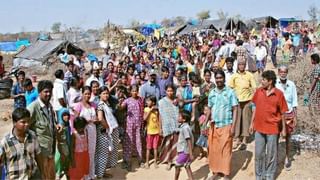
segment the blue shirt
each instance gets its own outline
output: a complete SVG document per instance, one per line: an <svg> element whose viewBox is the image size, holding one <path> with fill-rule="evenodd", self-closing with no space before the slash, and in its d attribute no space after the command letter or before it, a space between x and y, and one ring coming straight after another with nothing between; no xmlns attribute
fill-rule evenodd
<svg viewBox="0 0 320 180"><path fill-rule="evenodd" d="M20 96L15 98L14 99L14 109L22 107L24 107L25 109L26 105L26 101L24 96ZM12 96L20 94L24 94L25 92L23 88L20 84L21 83L17 83L15 84L14 84L12 88L11 93Z"/></svg>
<svg viewBox="0 0 320 180"><path fill-rule="evenodd" d="M141 86L140 91L140 96L144 98L146 98L152 95L156 97L157 98L157 102L160 98L160 90L158 85L154 83L151 84L150 82L151 81L147 82Z"/></svg>
<svg viewBox="0 0 320 180"><path fill-rule="evenodd" d="M238 101L235 92L230 88L225 86L221 91L217 88L213 89L209 94L208 100L208 104L209 108L211 108L212 121L214 122L216 127L223 127L232 124L233 118L233 107L238 105Z"/></svg>
<svg viewBox="0 0 320 180"><path fill-rule="evenodd" d="M290 112L294 109L293 108L298 106L298 101L296 88L295 84L291 81L290 80L286 80L286 83L284 84L281 83L280 79L277 79L276 84L276 88L277 88L282 91L285 97L288 107L288 112Z"/></svg>
<svg viewBox="0 0 320 180"><path fill-rule="evenodd" d="M297 47L298 45L299 47L300 41L300 36L301 38L300 34L294 34L292 37L292 42L293 46Z"/></svg>
<svg viewBox="0 0 320 180"><path fill-rule="evenodd" d="M38 90L35 88L34 88L30 91L26 91L25 95L26 103L27 106L37 99L38 97Z"/></svg>

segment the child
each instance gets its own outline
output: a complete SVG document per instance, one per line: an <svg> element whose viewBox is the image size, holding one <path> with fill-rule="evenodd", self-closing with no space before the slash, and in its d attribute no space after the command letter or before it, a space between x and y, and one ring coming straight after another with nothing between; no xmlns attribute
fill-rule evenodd
<svg viewBox="0 0 320 180"><path fill-rule="evenodd" d="M131 97L124 100L121 104L121 108L127 108L127 115L125 128L124 149L124 161L122 167L123 168L129 170L127 171L131 171L131 163L130 163L133 150L136 150L138 152L138 156L139 164L141 168L145 166L144 165L142 161L142 150L141 133L141 129L143 121L143 116L144 102L142 98L138 96L138 92L139 90L137 85L132 85L131 88ZM133 147L136 147L136 149L133 149Z"/></svg>
<svg viewBox="0 0 320 180"><path fill-rule="evenodd" d="M76 128L76 132L72 134L72 155L71 153L72 161L72 166L69 170L69 178L72 179L85 179L89 173L89 163L88 142L88 135L86 130L85 129L87 122L83 117L78 117L75 119L74 126L75 130Z"/></svg>
<svg viewBox="0 0 320 180"><path fill-rule="evenodd" d="M27 78L28 79L25 79L23 86L24 86L25 92L26 106L28 106L34 101L38 98L38 91L33 85L31 79Z"/></svg>
<svg viewBox="0 0 320 180"><path fill-rule="evenodd" d="M58 142L58 151L56 151L55 158L55 166L57 177L61 177L65 173L68 177L68 171L71 160L71 133L71 129L69 124L70 116L69 110L66 108L62 108L62 109L58 111L58 124L62 125L62 130L57 134Z"/></svg>
<svg viewBox="0 0 320 180"><path fill-rule="evenodd" d="M206 148L208 148L208 131L209 129L208 122L210 118L210 108L206 105L204 108L203 116L202 114L199 119L200 131L200 136L197 141L196 144L200 149L200 155L199 160L207 156L207 152Z"/></svg>
<svg viewBox="0 0 320 180"><path fill-rule="evenodd" d="M179 128L179 135L178 139L177 148L178 155L176 160L175 169L175 180L178 180L179 178L181 167L185 167L187 173L190 180L193 180L192 172L190 167L191 163L193 160L192 148L193 142L193 137L191 129L188 123L189 123L191 118L188 111L182 111L184 112L180 112L178 122L180 123Z"/></svg>
<svg viewBox="0 0 320 180"><path fill-rule="evenodd" d="M147 128L147 140L146 138L147 144L146 163L146 167L148 170L149 166L149 162L150 150L152 149L154 150L155 168L158 168L157 159L157 152L158 144L160 136L160 127L159 114L158 110L156 106L156 97L154 96L149 96L146 100L147 106L144 110L144 121L148 122L147 123L146 130Z"/></svg>
<svg viewBox="0 0 320 180"><path fill-rule="evenodd" d="M12 131L8 134L1 140L0 147L0 163L1 165L0 170L4 165L6 173L6 179L41 179L41 177L36 164L39 164L41 150L35 134L31 131L29 131L30 115L29 111L24 108L17 108L12 112L13 127Z"/></svg>

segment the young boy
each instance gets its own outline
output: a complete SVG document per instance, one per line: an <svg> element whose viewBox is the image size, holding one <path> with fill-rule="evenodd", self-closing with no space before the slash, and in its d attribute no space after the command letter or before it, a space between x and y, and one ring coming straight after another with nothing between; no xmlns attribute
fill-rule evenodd
<svg viewBox="0 0 320 180"><path fill-rule="evenodd" d="M26 106L30 105L30 104L38 98L38 91L33 85L31 79L27 78L27 80L26 78L23 84L25 91Z"/></svg>
<svg viewBox="0 0 320 180"><path fill-rule="evenodd" d="M39 144L35 135L32 131L29 131L30 114L28 110L24 108L17 108L12 112L13 127L12 131L8 134L1 140L0 147L0 156L1 170L4 165L5 166L6 174L6 179L40 179L41 177L37 167L37 165L39 162L41 150Z"/></svg>
<svg viewBox="0 0 320 180"><path fill-rule="evenodd" d="M154 154L155 164L155 168L158 168L157 159L157 150L159 142L160 135L160 127L159 114L158 110L156 106L156 97L154 96L149 96L146 100L147 106L144 110L144 121L148 122L147 123L146 125L147 131L147 144L146 163L146 167L148 170L149 166L149 162L150 150L152 150L153 148Z"/></svg>
<svg viewBox="0 0 320 180"><path fill-rule="evenodd" d="M194 158L192 153L193 137L191 129L188 123L189 123L191 118L189 112L185 111L181 112L180 111L178 122L180 123L179 128L179 135L178 139L177 148L178 155L176 161L175 176L175 180L178 180L180 175L181 167L185 167L187 173L190 180L193 180L192 172L190 166Z"/></svg>

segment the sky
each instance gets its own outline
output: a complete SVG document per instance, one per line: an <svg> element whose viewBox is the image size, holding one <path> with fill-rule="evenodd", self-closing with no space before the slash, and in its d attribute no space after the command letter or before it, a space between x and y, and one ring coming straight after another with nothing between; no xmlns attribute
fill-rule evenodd
<svg viewBox="0 0 320 180"><path fill-rule="evenodd" d="M273 16L277 18L284 17L300 17L305 19L309 19L307 11L311 5L316 5L320 10L320 0L1 0L0 13L0 33L13 33L23 31L50 31L53 23L59 22L68 27L80 27L85 29L102 27L109 20L113 23L125 26L129 25L132 20L138 20L141 22L150 23L155 20L159 22L164 18L169 18L177 16L184 16L188 18L196 18L196 14L203 10L210 10L211 19L217 19L218 17L216 12L220 10L227 12L229 16L233 16L239 14L243 17L247 18L259 17L269 15Z"/></svg>

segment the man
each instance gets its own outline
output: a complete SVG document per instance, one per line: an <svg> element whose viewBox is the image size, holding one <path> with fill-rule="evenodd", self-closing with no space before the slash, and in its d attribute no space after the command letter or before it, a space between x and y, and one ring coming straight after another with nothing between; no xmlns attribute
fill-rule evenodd
<svg viewBox="0 0 320 180"><path fill-rule="evenodd" d="M41 151L41 159L39 165L41 170L43 170L42 175L42 179L55 179L55 166L54 161L56 145L56 134L62 127L56 124L54 112L50 101L52 93L53 85L51 81L44 80L39 82L38 84L39 98L33 102L27 107L30 112L31 118L30 125L30 129L34 131L36 135L40 145Z"/></svg>
<svg viewBox="0 0 320 180"><path fill-rule="evenodd" d="M12 115L13 127L11 131L1 140L0 145L0 177L5 177L2 179L39 179L41 178L38 167L40 160L40 156L41 152L39 144L37 138L33 132L29 130L30 114L28 110L24 108L18 108L13 111ZM4 168L6 173L5 176L2 176L2 168Z"/></svg>
<svg viewBox="0 0 320 180"><path fill-rule="evenodd" d="M251 134L255 129L255 169L256 179L259 180L265 179L268 180L274 180L276 177L277 168L278 164L278 142L280 131L280 126L282 122L282 127L285 127L284 115L288 110L287 104L285 98L283 94L279 89L275 88L276 80L276 76L274 71L268 70L262 73L262 79L261 83L262 87L257 89L253 97L252 102L254 103L255 107L252 118L250 128ZM282 128L281 134L285 137L286 133L285 128Z"/></svg>
<svg viewBox="0 0 320 180"><path fill-rule="evenodd" d="M256 84L255 79L252 73L245 71L246 65L246 61L242 60L238 62L238 68L237 72L233 75L232 76L229 82L229 87L235 90L237 97L239 101L238 112L237 122L235 130L236 146L235 144L234 148L239 148L237 147L241 144L240 150L244 150L246 148L247 140L248 142L249 133L249 129L252 113L250 106L253 95L256 88ZM242 145L241 143L242 140Z"/></svg>
<svg viewBox="0 0 320 180"><path fill-rule="evenodd" d="M104 85L104 81L102 77L100 77L100 73L98 68L93 68L91 72L91 76L86 80L85 85L90 87L92 81L96 81L99 82L99 87L105 86Z"/></svg>
<svg viewBox="0 0 320 180"><path fill-rule="evenodd" d="M109 49L111 48L108 47L104 49L105 54L102 56L101 60L104 66L103 68L107 68L108 61L110 60Z"/></svg>
<svg viewBox="0 0 320 180"><path fill-rule="evenodd" d="M158 102L160 98L160 89L158 85L156 83L157 75L156 71L155 71L151 69L149 72L149 81L142 85L140 89L140 96L144 98L144 99L152 95L153 97L154 95L157 99Z"/></svg>
<svg viewBox="0 0 320 180"><path fill-rule="evenodd" d="M234 133L237 116L237 107L238 103L236 95L234 91L228 87L225 86L225 75L223 71L219 69L215 74L215 78L217 87L212 90L209 95L208 100L208 107L211 108L211 124L209 132L208 143L209 154L208 158L209 162L209 168L213 173L212 180L220 176L225 177L223 178L228 179L231 172L232 141L232 137Z"/></svg>
<svg viewBox="0 0 320 180"><path fill-rule="evenodd" d="M229 85L229 80L230 82L231 77L234 73L233 65L234 63L234 59L232 57L228 57L227 59L226 57L226 70L224 71L226 76L226 84Z"/></svg>
<svg viewBox="0 0 320 180"><path fill-rule="evenodd" d="M64 81L64 74L63 70L59 69L57 71L56 69L55 76L56 78L54 82L52 96L53 97L52 100L53 109L57 116L58 111L63 108L66 108L67 106L67 87Z"/></svg>
<svg viewBox="0 0 320 180"><path fill-rule="evenodd" d="M274 67L276 68L277 66L277 61L276 57L278 44L279 44L278 40L278 36L276 32L272 37L271 42L271 59Z"/></svg>
<svg viewBox="0 0 320 180"><path fill-rule="evenodd" d="M267 51L265 47L263 45L262 47L262 42L259 42L258 45L258 47L256 47L254 53L256 61L256 65L258 70L259 75L264 70L266 62Z"/></svg>
<svg viewBox="0 0 320 180"><path fill-rule="evenodd" d="M290 170L291 166L291 163L289 158L290 148L290 136L293 130L297 123L297 111L298 101L296 88L295 83L287 79L288 69L287 67L282 65L278 69L279 79L277 80L276 87L282 91L285 97L288 107L289 110L285 113L284 117L286 122L285 121L286 127L282 127L286 129L286 154L285 165L284 165L287 170Z"/></svg>
<svg viewBox="0 0 320 180"><path fill-rule="evenodd" d="M169 84L173 84L174 69L174 65L170 67L170 71L168 67L164 66L161 68L162 74L162 76L157 80L160 91L160 98L161 98L165 96L166 96L166 94L165 87Z"/></svg>

